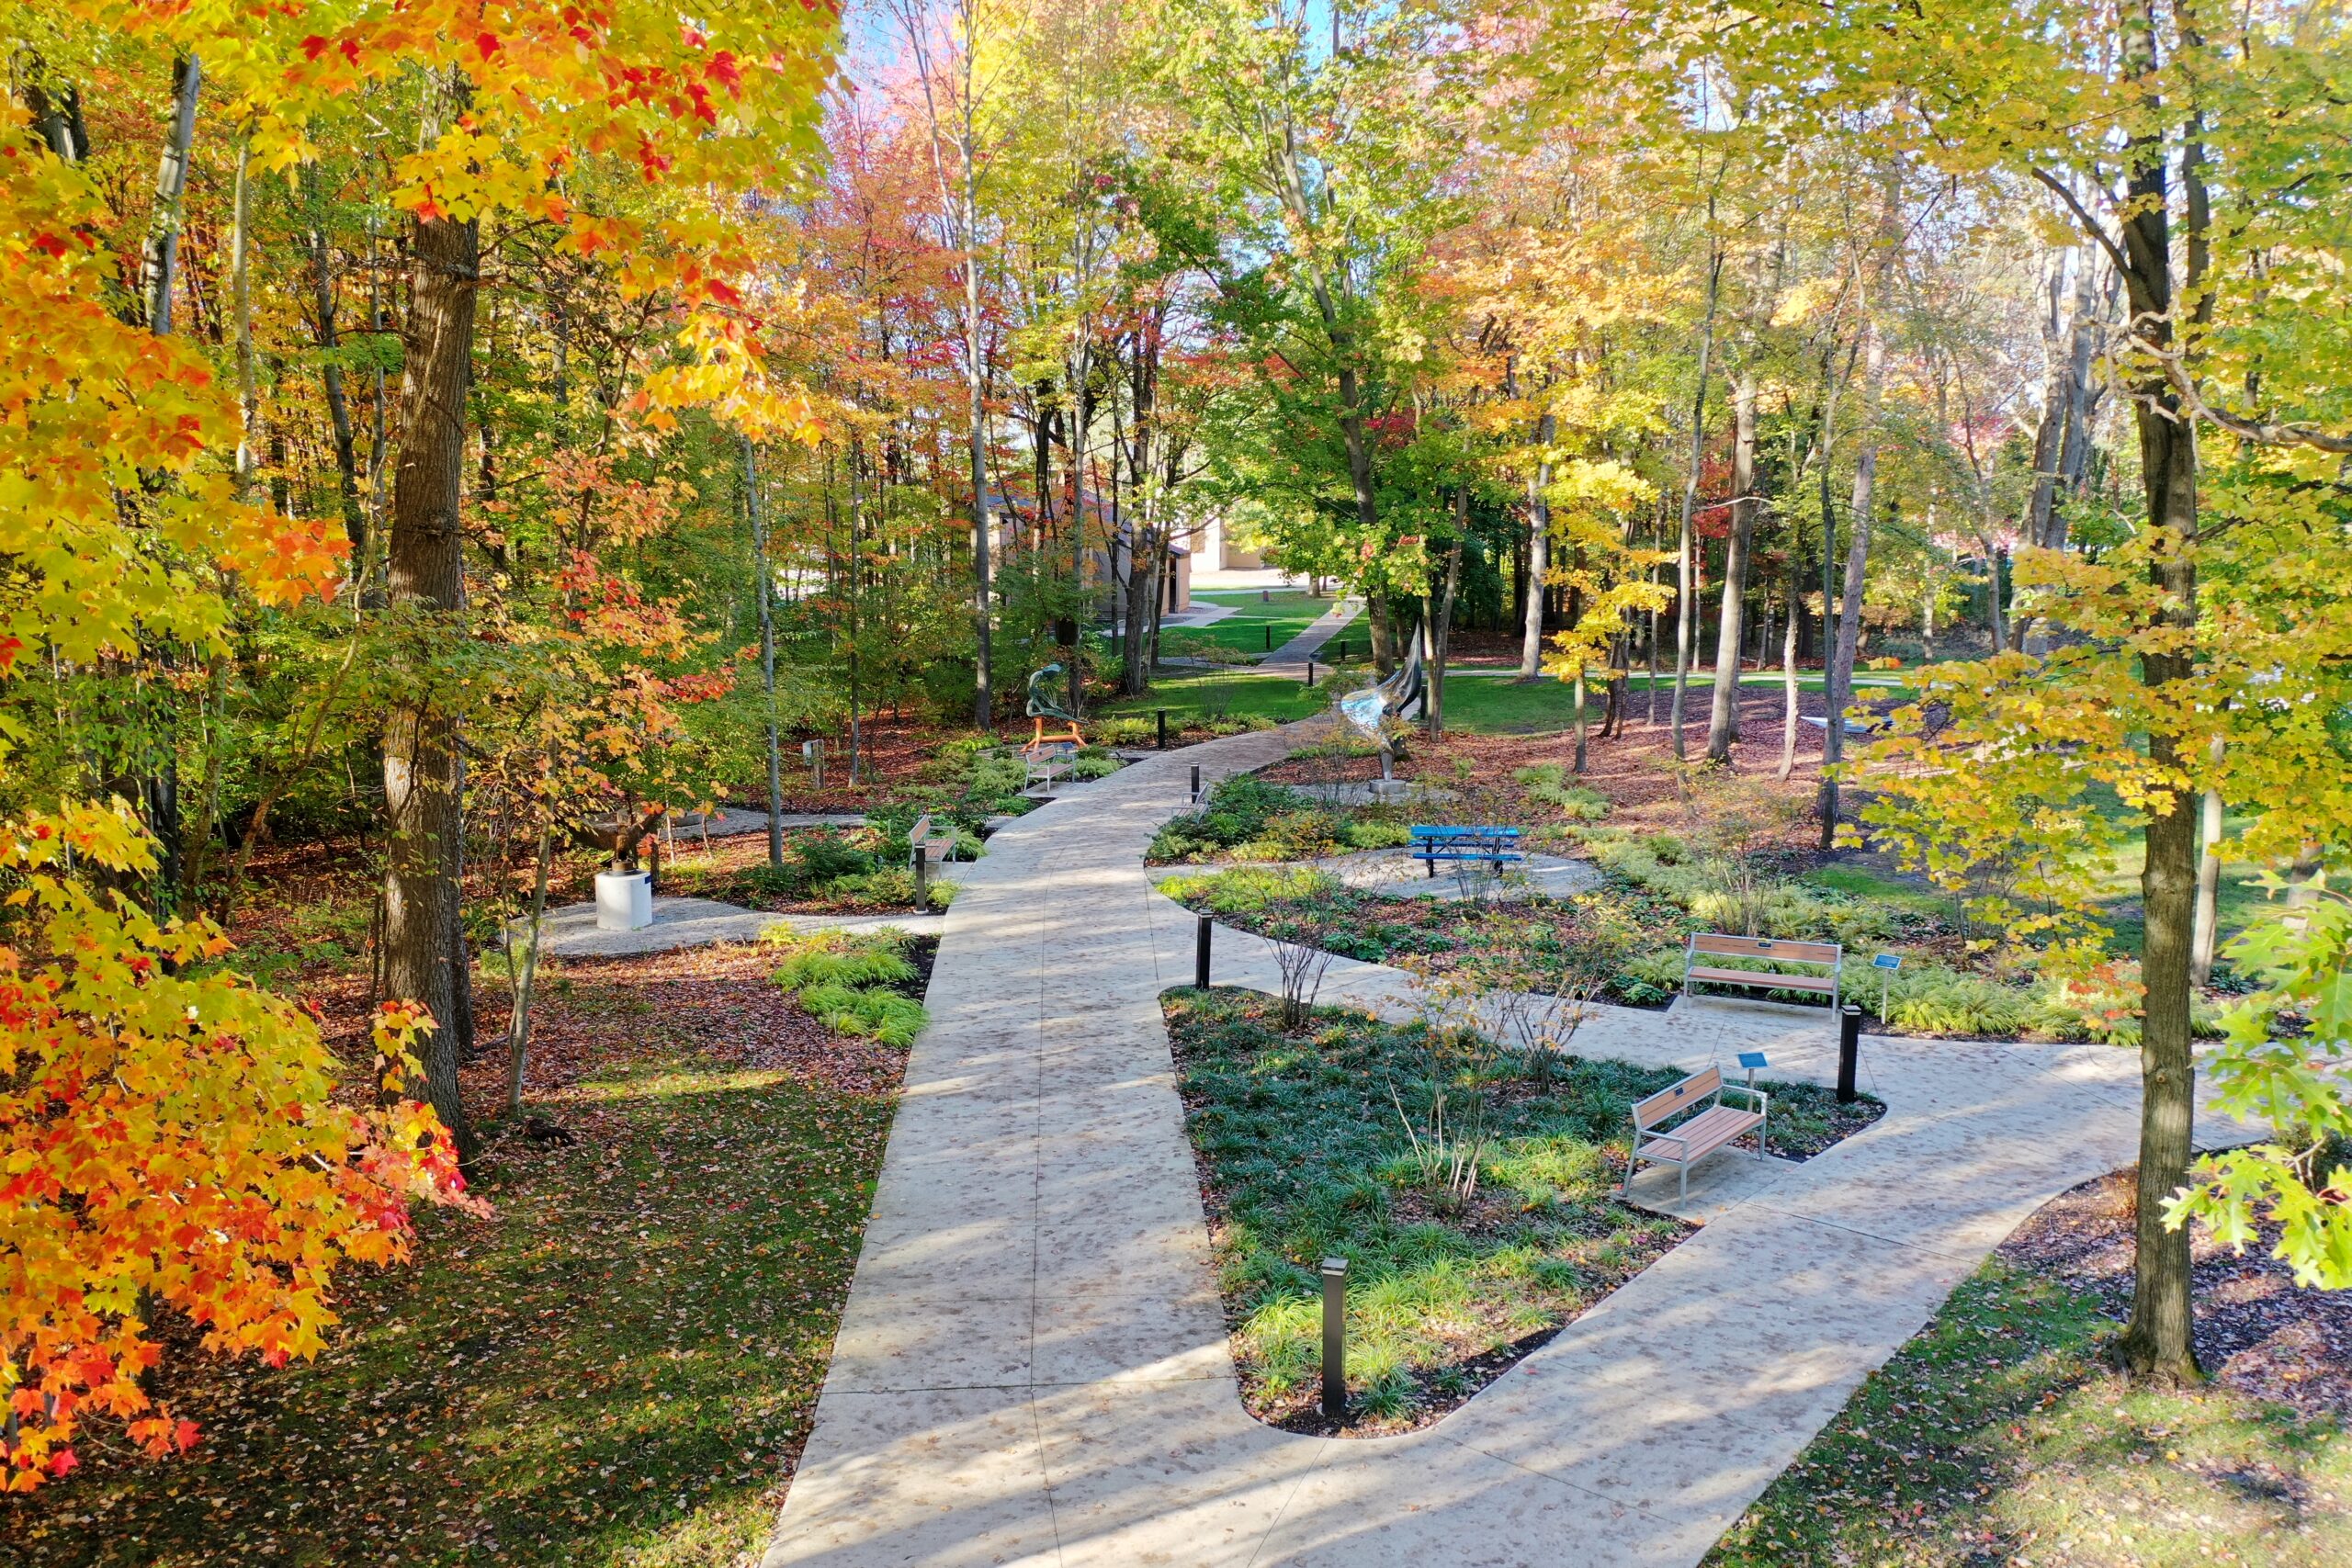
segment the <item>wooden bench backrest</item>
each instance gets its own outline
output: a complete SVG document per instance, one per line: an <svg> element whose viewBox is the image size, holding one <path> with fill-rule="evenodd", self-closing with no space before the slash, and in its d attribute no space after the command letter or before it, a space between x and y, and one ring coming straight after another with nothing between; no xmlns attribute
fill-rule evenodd
<svg viewBox="0 0 2352 1568"><path fill-rule="evenodd" d="M1691 1105L1714 1094L1721 1089L1723 1081L1720 1068L1711 1067L1634 1103L1632 1115L1637 1127L1645 1128L1668 1118Z"/></svg>
<svg viewBox="0 0 2352 1568"><path fill-rule="evenodd" d="M935 832L933 828L931 814L925 813L917 818L910 829L910 840L912 845L928 852L944 852L953 849L957 840L955 833L951 831Z"/></svg>
<svg viewBox="0 0 2352 1568"><path fill-rule="evenodd" d="M1691 953L1837 965L1841 962L1841 948L1838 944L1784 940L1751 938L1717 933L1698 933L1690 939Z"/></svg>

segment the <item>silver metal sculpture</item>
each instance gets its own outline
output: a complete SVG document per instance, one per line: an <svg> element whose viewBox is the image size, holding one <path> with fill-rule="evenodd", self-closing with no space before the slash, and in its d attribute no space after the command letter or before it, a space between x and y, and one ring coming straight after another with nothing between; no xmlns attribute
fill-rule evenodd
<svg viewBox="0 0 2352 1568"><path fill-rule="evenodd" d="M1395 739L1388 728L1388 720L1407 717L1425 701L1425 685L1420 642L1416 638L1407 661L1385 680L1341 698L1337 705L1341 715L1378 747L1383 780L1394 779Z"/></svg>

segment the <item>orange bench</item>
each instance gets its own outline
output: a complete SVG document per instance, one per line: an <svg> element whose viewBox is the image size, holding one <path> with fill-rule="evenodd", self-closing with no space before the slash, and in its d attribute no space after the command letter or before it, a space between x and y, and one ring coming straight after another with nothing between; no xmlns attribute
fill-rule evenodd
<svg viewBox="0 0 2352 1568"><path fill-rule="evenodd" d="M1763 1159L1769 1133L1769 1094L1735 1084L1726 1084L1719 1068L1709 1067L1637 1102L1632 1107L1633 1140L1621 1196L1629 1196L1632 1179L1642 1161L1677 1166L1681 1194L1687 1198L1689 1168L1698 1161L1753 1128L1758 1129L1758 1159ZM1722 1103L1724 1092L1753 1096L1757 1109L1744 1110ZM1704 1100L1707 1107L1666 1132L1654 1130L1679 1115L1695 1109Z"/></svg>
<svg viewBox="0 0 2352 1568"><path fill-rule="evenodd" d="M1795 990L1825 995L1835 1014L1841 1000L1842 948L1839 944L1735 936L1723 933L1693 933L1687 946L1683 995L1690 998L1694 983L1729 986L1761 990ZM1700 961L1705 957L1739 958L1803 965L1826 973L1781 973L1704 964Z"/></svg>

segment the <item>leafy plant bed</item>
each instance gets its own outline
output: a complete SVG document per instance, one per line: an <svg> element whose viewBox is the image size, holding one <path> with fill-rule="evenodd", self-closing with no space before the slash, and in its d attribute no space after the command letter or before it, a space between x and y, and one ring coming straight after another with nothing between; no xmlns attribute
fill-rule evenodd
<svg viewBox="0 0 2352 1568"><path fill-rule="evenodd" d="M55 1568L226 1568L254 1563L560 1564L571 1568L731 1568L764 1541L808 1430L856 1257L903 1069L904 1051L823 1030L773 984L774 952L750 945L558 964L543 975L526 1119L486 1129L490 1147L476 1187L493 1206L489 1219L425 1211L413 1266L338 1277L335 1326L320 1359L273 1371L191 1353L166 1359L164 1392L203 1432L188 1454L160 1463L90 1442L72 1477L0 1507L0 1562ZM503 1062L487 1050L464 1082L479 1116L499 1103Z"/></svg>
<svg viewBox="0 0 2352 1568"><path fill-rule="evenodd" d="M1302 792L1247 774L1219 781L1198 810L1173 818L1157 833L1148 852L1148 864L1303 860L1362 850L1401 847L1411 840L1405 807L1386 804L1332 807Z"/></svg>
<svg viewBox="0 0 2352 1568"><path fill-rule="evenodd" d="M1585 987L1593 964L1602 964L1600 996L1623 1006L1663 1008L1672 1000L1679 981L1639 961L1641 951L1681 939L1678 910L1621 885L1566 900L1537 897L1506 905L1387 897L1346 887L1331 875L1309 868L1246 868L1165 879L1159 889L1189 908L1258 934L1278 933L1347 958L1389 964L1419 957L1441 974L1468 968L1492 987L1549 992Z"/></svg>
<svg viewBox="0 0 2352 1568"><path fill-rule="evenodd" d="M2029 1220L1897 1357L1863 1384L1842 1412L1737 1522L1706 1561L1711 1568L1845 1568L1855 1563L1964 1568L2000 1563L2153 1568L2233 1562L2275 1568L2331 1568L2352 1558L2352 1299L2294 1287L2274 1259L2235 1255L2197 1237L2197 1346L2214 1380L2202 1389L2138 1389L2114 1370L2110 1353L2131 1295L2132 1189L2121 1171L2066 1193Z"/></svg>
<svg viewBox="0 0 2352 1568"><path fill-rule="evenodd" d="M1279 1001L1253 991L1170 990L1163 1000L1247 1406L1261 1419L1295 1431L1332 1431L1319 1412L1319 1258L1350 1258L1348 1352L1352 1434L1376 1435L1428 1424L1463 1402L1685 1236L1691 1227L1617 1202L1631 1102L1677 1079L1678 1072L1569 1057L1540 1066L1488 1052L1482 1066L1452 1071L1421 1026L1396 1027L1350 1010L1317 1009L1296 1032L1279 1027ZM1406 1119L1424 1117L1436 1081L1463 1107L1475 1097L1487 1134L1468 1195L1425 1182ZM1773 1085L1776 1153L1784 1125L1797 1147L1825 1148L1852 1124L1830 1114L1833 1098L1815 1086Z"/></svg>
<svg viewBox="0 0 2352 1568"><path fill-rule="evenodd" d="M697 845L663 863L659 890L666 896L703 897L764 911L807 913L886 913L914 910L914 883L905 826L875 825L857 829L801 829L786 830L784 865L771 866L764 832L714 840L707 853ZM944 908L954 894L951 886L935 877L926 889L932 908ZM969 835L968 849L977 852L978 839Z"/></svg>

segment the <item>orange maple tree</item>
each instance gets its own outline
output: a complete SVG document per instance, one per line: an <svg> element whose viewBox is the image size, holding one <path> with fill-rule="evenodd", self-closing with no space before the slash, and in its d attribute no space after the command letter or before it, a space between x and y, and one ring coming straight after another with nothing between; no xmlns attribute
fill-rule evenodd
<svg viewBox="0 0 2352 1568"><path fill-rule="evenodd" d="M314 1354L334 1317L328 1286L339 1263L405 1257L413 1196L466 1201L448 1138L427 1107L391 1095L413 1073L417 1012L393 1004L374 1021L382 1100L337 1102L338 1066L309 1015L219 964L231 944L209 920L156 920L120 890L155 866L154 845L124 802L63 800L0 816L0 1476L16 1491L73 1469L74 1436L95 1417L119 1422L152 1454L186 1450L198 1432L154 1400L141 1380L161 1357L156 1320L168 1310L200 1328L208 1348L280 1360ZM23 677L28 649L84 660L130 656L152 638L218 647L228 615L220 584L232 572L261 601L286 604L332 589L342 545L322 525L239 503L222 473L199 468L204 453L236 440L236 410L195 347L126 325L106 303L121 263L99 243L102 206L84 170L32 151L23 115L12 109L0 125L0 250L12 287L0 293L0 681ZM6 776L11 750L25 738L0 718L0 779L10 800L36 795Z"/></svg>

